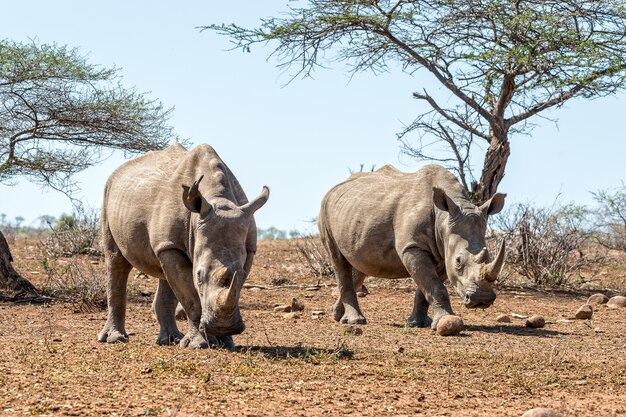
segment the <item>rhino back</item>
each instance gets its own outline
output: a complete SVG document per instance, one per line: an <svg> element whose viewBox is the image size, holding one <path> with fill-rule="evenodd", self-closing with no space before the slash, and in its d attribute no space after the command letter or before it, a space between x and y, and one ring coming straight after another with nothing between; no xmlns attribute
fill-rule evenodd
<svg viewBox="0 0 626 417"><path fill-rule="evenodd" d="M319 219L321 236L335 246L354 268L368 275L386 278L400 278L409 276L400 258L404 249L409 246L418 247L431 253L438 261L440 257L435 238L435 217L432 196L432 186L450 188L454 191L462 193L462 189L452 174L438 165L429 165L414 173L404 173L390 166L385 166L375 172L355 174L329 191L323 201Z"/></svg>

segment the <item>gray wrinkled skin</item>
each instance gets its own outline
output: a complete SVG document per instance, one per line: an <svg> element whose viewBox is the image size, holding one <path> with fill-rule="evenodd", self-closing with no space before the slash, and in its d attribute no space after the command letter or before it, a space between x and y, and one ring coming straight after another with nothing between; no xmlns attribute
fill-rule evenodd
<svg viewBox="0 0 626 417"><path fill-rule="evenodd" d="M444 281L448 278L467 308L485 308L492 304L496 296L493 286L503 264L504 244L500 246L496 259L492 261L486 246L485 237L488 215L498 213L504 205L505 194L497 194L479 208L471 203L464 189L450 172L438 165L429 165L413 173L403 173L388 165L372 173L357 173L333 188L324 197L318 219L318 226L322 240L329 253L337 280L339 296L333 308L334 320L349 324L365 324L366 320L359 307L355 289L360 287L366 275L384 278L413 278L417 285L413 310L407 321L412 326L435 328L441 316L453 313ZM429 306L433 308L433 319L428 316Z"/></svg>
<svg viewBox="0 0 626 417"><path fill-rule="evenodd" d="M132 267L160 280L152 307L160 325L159 344L171 344L179 342L181 347L204 348L211 343L219 343L232 348L231 335L241 333L245 327L239 309L239 293L250 271L256 247L256 227L253 215L268 199L269 191L266 186L257 198L249 202L233 174L210 146L201 145L189 151L178 144L164 150L152 152L123 164L111 175L106 184L101 219L101 230L108 277L108 318L98 337L99 342L128 342L125 322L127 277ZM187 314L189 327L188 333L184 336L177 327L174 313L179 300Z"/></svg>

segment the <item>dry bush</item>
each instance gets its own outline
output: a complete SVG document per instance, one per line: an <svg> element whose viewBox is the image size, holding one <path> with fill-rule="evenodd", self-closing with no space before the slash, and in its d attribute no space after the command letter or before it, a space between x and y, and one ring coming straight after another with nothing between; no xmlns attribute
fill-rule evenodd
<svg viewBox="0 0 626 417"><path fill-rule="evenodd" d="M508 239L507 263L514 272L529 279L534 285L549 286L561 286L569 283L573 274L597 265L605 259L592 249L593 231L590 225L590 211L583 206L569 205L546 208L536 208L526 204L518 204L499 216L494 217L494 227Z"/></svg>
<svg viewBox="0 0 626 417"><path fill-rule="evenodd" d="M61 216L54 225L48 221L48 225L50 230L50 235L42 244L44 252L49 256L54 257L70 257L76 255L88 255L101 256L102 252L99 241L99 216L96 210L88 210L81 207L77 207L73 215L65 215Z"/></svg>
<svg viewBox="0 0 626 417"><path fill-rule="evenodd" d="M316 277L328 277L334 275L334 273L327 252L318 236L308 234L306 235L301 235L290 240L291 243L308 270Z"/></svg>
<svg viewBox="0 0 626 417"><path fill-rule="evenodd" d="M621 188L611 192L607 190L601 190L592 194L598 204L598 208L595 213L596 219L595 225L597 229L597 241L606 248L626 251L626 184L622 184Z"/></svg>
<svg viewBox="0 0 626 417"><path fill-rule="evenodd" d="M43 290L53 297L63 302L71 303L77 311L88 312L102 310L106 307L107 303L105 274L100 260L95 260L86 256L66 258L44 257L42 261L42 266L48 280L44 283Z"/></svg>

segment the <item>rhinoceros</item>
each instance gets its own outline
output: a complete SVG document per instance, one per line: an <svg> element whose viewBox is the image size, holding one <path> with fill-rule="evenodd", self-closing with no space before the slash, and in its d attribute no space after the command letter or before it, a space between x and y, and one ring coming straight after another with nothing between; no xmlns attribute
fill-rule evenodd
<svg viewBox="0 0 626 417"><path fill-rule="evenodd" d="M439 165L428 165L413 173L404 173L387 164L378 170L370 173L356 173L330 190L323 199L318 219L320 236L328 252L336 276L339 296L333 307L334 320L347 324L365 324L366 320L359 307L355 289L360 287L366 276L385 278L413 278L417 286L412 313L406 322L411 326L436 328L440 318L453 312L444 282L448 278L465 306L471 308L491 306L497 296L492 286L502 267L505 253L504 240L500 245L496 258L492 262L485 240L488 215L497 213L503 208L505 195L498 193L479 207L472 204L465 190L452 173ZM428 315L429 305L433 310L432 320Z"/></svg>
<svg viewBox="0 0 626 417"><path fill-rule="evenodd" d="M98 337L99 342L128 342L125 321L127 278L132 267L160 280L153 305L160 327L157 344L170 344L180 342L181 347L206 348L208 338L222 337L226 345L233 345L231 336L245 330L239 307L240 290L251 268L256 248L256 228L253 214L269 199L269 189L264 186L261 195L249 202L235 176L210 145L200 145L188 151L180 145L174 145L164 150L151 152L125 163L115 170L106 183L101 218L101 231L108 277L107 297L108 301L108 318ZM189 330L185 336L177 329L174 313L179 300L188 315Z"/></svg>

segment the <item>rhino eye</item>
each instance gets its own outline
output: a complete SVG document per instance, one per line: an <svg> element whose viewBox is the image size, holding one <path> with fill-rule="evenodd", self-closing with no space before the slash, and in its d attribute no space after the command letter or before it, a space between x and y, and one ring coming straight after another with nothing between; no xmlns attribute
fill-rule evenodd
<svg viewBox="0 0 626 417"><path fill-rule="evenodd" d="M456 269L460 270L463 266L463 259L461 255L460 255L455 258L455 265Z"/></svg>

